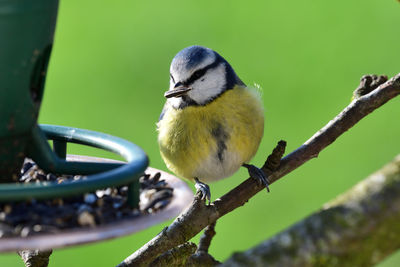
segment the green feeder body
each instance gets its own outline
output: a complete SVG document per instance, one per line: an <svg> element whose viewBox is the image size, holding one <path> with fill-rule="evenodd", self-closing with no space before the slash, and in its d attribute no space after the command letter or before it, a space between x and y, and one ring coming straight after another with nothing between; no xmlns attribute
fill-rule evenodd
<svg viewBox="0 0 400 267"><path fill-rule="evenodd" d="M46 73L52 47L58 7L58 0L0 0L0 184L0 202L19 201L31 199L42 199L58 197L66 197L92 191L106 187L128 185L128 196L127 201L130 206L137 207L139 199L139 179L148 165L148 159L144 151L135 145L122 139L104 134L81 129L46 125L38 126L37 119L44 89ZM31 183L26 184L16 183L21 166L25 157L31 157L43 171L61 174L77 174L86 175L86 179L76 181L72 180L59 184L55 182ZM120 155L128 162L124 163L76 162L66 160L67 146L70 142L97 147L111 151ZM47 138L53 140L53 151L48 143Z"/></svg>
<svg viewBox="0 0 400 267"><path fill-rule="evenodd" d="M36 124L43 92L47 67L53 42L58 6L58 0L0 0L0 183L11 182L15 180L27 152L27 146L31 140L32 131Z"/></svg>

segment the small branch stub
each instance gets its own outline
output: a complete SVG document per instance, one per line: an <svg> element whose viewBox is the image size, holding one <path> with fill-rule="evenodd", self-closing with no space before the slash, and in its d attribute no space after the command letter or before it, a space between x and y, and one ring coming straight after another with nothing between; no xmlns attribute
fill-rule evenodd
<svg viewBox="0 0 400 267"><path fill-rule="evenodd" d="M42 250L22 250L24 251L19 251L18 253L21 257L26 267L47 267L49 262L49 258L52 253L52 250L40 251Z"/></svg>
<svg viewBox="0 0 400 267"><path fill-rule="evenodd" d="M281 160L285 152L287 142L283 140L281 140L273 150L271 154L268 157L266 161L262 167L262 169L268 176L274 172L280 165Z"/></svg>
<svg viewBox="0 0 400 267"><path fill-rule="evenodd" d="M384 75L379 75L381 76L375 75L365 75L360 79L360 84L357 88L353 93L353 99L356 99L371 92L377 88L379 86L384 83L388 80L388 77Z"/></svg>

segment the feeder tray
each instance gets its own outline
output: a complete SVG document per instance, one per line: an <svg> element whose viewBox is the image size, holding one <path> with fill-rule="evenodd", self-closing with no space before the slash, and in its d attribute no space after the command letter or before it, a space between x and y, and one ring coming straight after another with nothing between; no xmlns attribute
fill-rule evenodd
<svg viewBox="0 0 400 267"><path fill-rule="evenodd" d="M168 185L173 188L173 196L170 203L163 209L155 213L143 214L132 219L122 219L109 224L101 225L91 228L86 227L61 230L56 233L41 233L26 237L18 237L0 238L0 252L8 252L29 249L33 250L38 249L45 250L101 241L118 237L134 233L145 229L149 227L175 217L193 201L193 194L189 187L183 181L168 173L149 167L144 171L152 176L157 173L161 173L161 177L165 180ZM101 158L97 158L82 156L75 156L71 155L66 158L69 160L90 161L115 163L116 161Z"/></svg>

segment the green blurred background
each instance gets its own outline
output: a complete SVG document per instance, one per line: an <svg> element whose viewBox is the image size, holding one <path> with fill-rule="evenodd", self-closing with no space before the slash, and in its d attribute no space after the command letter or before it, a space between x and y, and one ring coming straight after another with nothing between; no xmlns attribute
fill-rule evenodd
<svg viewBox="0 0 400 267"><path fill-rule="evenodd" d="M158 152L155 125L164 102L163 93L169 85L169 65L174 55L183 48L195 44L207 46L217 51L229 61L243 81L250 85L256 83L262 86L266 117L265 135L253 164L261 165L279 139L288 141L288 152L298 147L346 106L362 75L372 73L394 75L400 71L400 5L396 0L322 1L311 0L295 1L135 1L122 0L112 1L87 1L70 0L61 2L54 45L39 122L44 123L78 127L107 133L127 139L139 145L148 153L152 167L167 170ZM395 157L400 151L400 99L395 99L363 120L320 154L320 156L273 185L269 195L262 191L245 205L217 221L217 234L209 251L219 260L225 260L232 252L244 250L268 238L320 208L322 204L344 191ZM56 250L51 257L49 266L114 266L158 233L168 222L134 235L100 243ZM213 199L220 196L247 177L245 169L232 177L211 185ZM16 254L1 254L0 266L24 266ZM104 156L109 154L73 146L68 152ZM380 266L400 266L400 252L386 259Z"/></svg>

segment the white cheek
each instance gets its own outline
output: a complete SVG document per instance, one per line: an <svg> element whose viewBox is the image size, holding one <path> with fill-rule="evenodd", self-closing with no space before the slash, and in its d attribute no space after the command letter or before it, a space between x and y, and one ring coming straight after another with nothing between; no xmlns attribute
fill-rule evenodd
<svg viewBox="0 0 400 267"><path fill-rule="evenodd" d="M171 106L175 108L176 109L177 109L181 106L182 102L183 102L181 97L171 97L173 98L168 98L167 100Z"/></svg>
<svg viewBox="0 0 400 267"><path fill-rule="evenodd" d="M189 97L193 99L197 104L203 104L207 102L212 98L220 94L223 90L226 84L225 75L225 65L221 65L216 68L208 71L204 76L194 83L192 85L192 90L188 93Z"/></svg>

